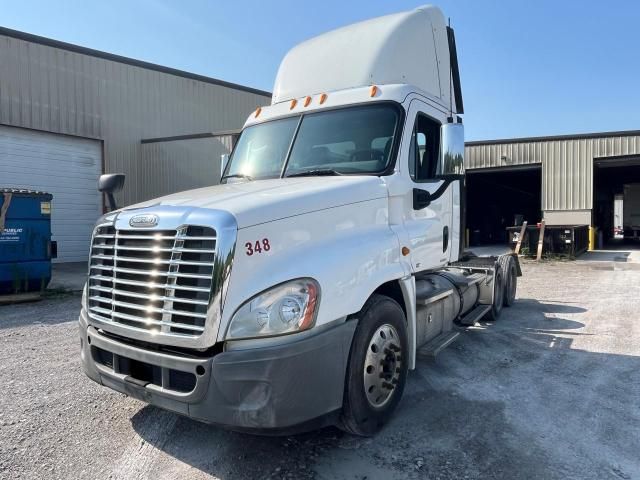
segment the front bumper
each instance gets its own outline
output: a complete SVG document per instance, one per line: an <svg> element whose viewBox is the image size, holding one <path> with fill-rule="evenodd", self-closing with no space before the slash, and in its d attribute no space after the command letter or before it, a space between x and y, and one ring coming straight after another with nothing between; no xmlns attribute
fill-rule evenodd
<svg viewBox="0 0 640 480"><path fill-rule="evenodd" d="M314 335L275 346L222 352L207 358L185 356L149 350L128 344L107 336L88 324L84 309L80 316L81 357L84 371L93 380L105 386L151 404L206 422L242 430L276 430L289 431L338 411L342 405L346 367L356 321L348 321Z"/></svg>

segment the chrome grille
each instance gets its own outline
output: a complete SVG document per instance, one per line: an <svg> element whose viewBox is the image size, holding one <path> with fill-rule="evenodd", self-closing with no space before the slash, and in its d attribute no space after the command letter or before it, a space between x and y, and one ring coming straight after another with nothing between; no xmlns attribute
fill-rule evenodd
<svg viewBox="0 0 640 480"><path fill-rule="evenodd" d="M208 307L213 286L216 246L216 232L212 228L196 226L183 226L176 230L160 230L148 231L116 229L112 226L100 226L95 229L91 249L88 294L88 314L96 320L146 331L154 335L164 335L196 337L204 333Z"/></svg>

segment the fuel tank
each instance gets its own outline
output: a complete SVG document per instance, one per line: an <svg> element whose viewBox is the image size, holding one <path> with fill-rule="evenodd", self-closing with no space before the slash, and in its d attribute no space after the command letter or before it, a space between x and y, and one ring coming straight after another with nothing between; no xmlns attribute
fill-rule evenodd
<svg viewBox="0 0 640 480"><path fill-rule="evenodd" d="M416 278L416 305L417 321L416 338L418 348L440 334L450 331L455 320L462 317L476 305L480 299L484 281L490 273L473 273L460 269L451 268L433 273L429 273Z"/></svg>

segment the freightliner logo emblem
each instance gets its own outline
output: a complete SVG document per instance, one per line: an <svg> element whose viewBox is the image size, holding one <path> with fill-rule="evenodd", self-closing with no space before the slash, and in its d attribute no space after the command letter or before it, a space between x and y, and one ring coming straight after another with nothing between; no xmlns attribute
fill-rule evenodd
<svg viewBox="0 0 640 480"><path fill-rule="evenodd" d="M145 214L141 215L137 215L130 218L129 223L130 227L153 227L157 225L159 220L158 216L153 214Z"/></svg>

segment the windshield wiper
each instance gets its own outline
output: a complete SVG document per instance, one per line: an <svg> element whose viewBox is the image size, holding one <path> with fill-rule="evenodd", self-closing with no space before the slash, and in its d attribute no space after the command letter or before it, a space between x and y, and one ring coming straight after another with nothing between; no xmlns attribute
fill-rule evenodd
<svg viewBox="0 0 640 480"><path fill-rule="evenodd" d="M286 176L286 178L292 177L313 176L340 176L343 174L333 169L315 169L291 174Z"/></svg>
<svg viewBox="0 0 640 480"><path fill-rule="evenodd" d="M230 178L240 178L245 179L250 181L254 179L251 176L243 174L230 174L228 175L224 175L221 179L221 181Z"/></svg>

